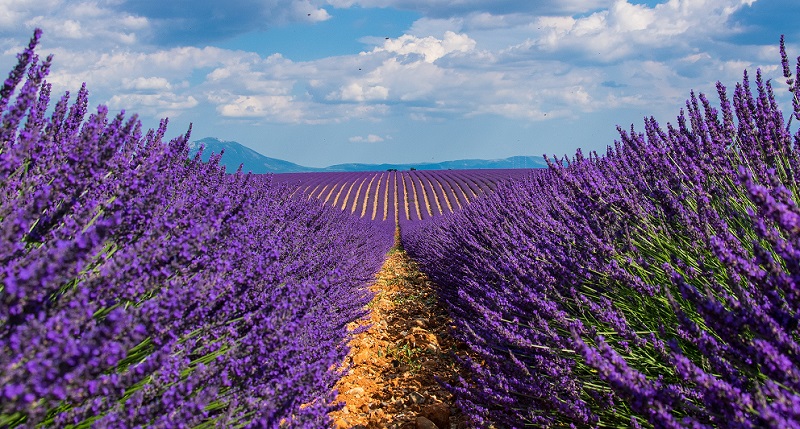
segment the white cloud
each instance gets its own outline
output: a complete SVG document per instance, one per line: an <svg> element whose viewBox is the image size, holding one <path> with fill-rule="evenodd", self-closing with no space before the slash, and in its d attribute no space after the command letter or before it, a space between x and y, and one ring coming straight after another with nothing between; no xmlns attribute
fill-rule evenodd
<svg viewBox="0 0 800 429"><path fill-rule="evenodd" d="M42 16L35 16L25 22L28 27L32 28L39 27L48 29L48 34L50 37L54 37L70 39L81 39L89 32L82 28L81 23L72 19L60 20Z"/></svg>
<svg viewBox="0 0 800 429"><path fill-rule="evenodd" d="M687 44L690 40L699 38L703 35L726 34L737 31L736 27L731 25L730 19L733 14L753 2L748 0L672 0L650 7L639 4L632 4L625 0L614 0L610 7L585 17L575 18L569 16L539 17L531 27L537 30L531 34L527 43L519 44L519 48L535 48L542 51L555 53L565 50L579 52L595 61L605 62L616 61L629 56L647 55L647 48L675 47Z"/></svg>
<svg viewBox="0 0 800 429"><path fill-rule="evenodd" d="M737 75L756 64L751 58L773 59L776 53L758 47L742 52L743 59L721 58L707 50L712 39L736 30L730 18L752 0L669 0L653 7L624 0L504 2L504 7L486 1L328 0L326 4L336 7L403 7L427 13L400 37L372 39L375 44L364 52L295 63L279 54L265 56L256 53L209 47L182 46L161 48L141 42L150 40L157 18L112 7L114 2L81 1L43 0L49 6L46 10L27 0L0 0L0 32L9 25L29 31L35 25L45 26L45 51L57 54L51 78L56 93L76 89L86 81L91 92L119 108L151 115L180 115L203 107L221 117L252 123L330 124L351 121L379 121L400 117L418 121L440 121L454 117L499 116L533 122L616 107L679 103L686 97L688 89ZM280 22L316 22L332 18L321 0L304 0L287 3ZM28 35L0 40L0 47L20 46ZM368 143L375 135L353 137ZM574 15L585 10L598 10L588 15ZM285 4L285 0L270 0L269 4Z"/></svg>
<svg viewBox="0 0 800 429"><path fill-rule="evenodd" d="M432 63L437 60L449 54L459 52L463 53L471 51L475 48L476 42L464 34L457 34L451 31L446 31L442 40L431 36L421 38L406 34L398 38L386 40L382 47L377 47L371 52L376 53L384 52L401 55L417 54L422 56L426 62Z"/></svg>
<svg viewBox="0 0 800 429"><path fill-rule="evenodd" d="M270 117L276 119L281 122L296 123L301 121L303 117L302 110L293 105L293 98L289 96L256 95L248 96L240 95L230 102L219 104L217 110L223 117L246 118L257 118Z"/></svg>
<svg viewBox="0 0 800 429"><path fill-rule="evenodd" d="M391 7L406 10L413 10L428 16L443 17L475 13L520 12L532 14L577 13L587 10L592 10L605 6L610 2L606 0L540 0L534 1L526 0L496 1L474 0L460 0L456 1L450 0L327 0L327 3L335 7L343 8L355 6L384 8Z"/></svg>
<svg viewBox="0 0 800 429"><path fill-rule="evenodd" d="M610 18L609 27L613 28L616 32L625 32L645 30L651 27L656 20L656 9L651 9L644 5L629 4L626 0L616 0L609 10L608 17Z"/></svg>
<svg viewBox="0 0 800 429"><path fill-rule="evenodd" d="M350 142L361 143L359 142L375 143L382 142L385 140L383 137L373 134L369 134L366 136L358 136L350 137L349 140Z"/></svg>
<svg viewBox="0 0 800 429"><path fill-rule="evenodd" d="M179 116L184 112L199 105L198 99L190 95L180 95L170 92L161 92L156 94L120 94L114 95L105 103L111 110L124 110L129 111L129 106L137 106L136 112L142 115L147 115L154 118L175 117Z"/></svg>
<svg viewBox="0 0 800 429"><path fill-rule="evenodd" d="M493 11L491 7L445 16L425 16L414 23L408 33L419 38L451 32L468 35L480 49L495 53L508 55L508 60L562 58L569 62L609 63L632 58L653 58L674 55L676 50L688 51L699 46L706 46L713 40L727 37L741 30L732 15L754 2L750 0L667 0L653 7L624 0L607 0L593 6L584 3L578 13L570 7L550 13L538 13L521 8L507 7ZM596 12L585 15L590 9Z"/></svg>
<svg viewBox="0 0 800 429"><path fill-rule="evenodd" d="M30 19L34 15L34 11L39 10L49 10L59 5L60 0L0 0L0 30L11 31L18 29L20 23Z"/></svg>
<svg viewBox="0 0 800 429"><path fill-rule="evenodd" d="M107 2L72 0L0 0L0 31L23 37L30 36L35 28L41 28L45 35L45 45L50 44L49 40L69 40L72 48L92 47L96 50L109 49L120 45L129 46L140 41L138 36L148 31L150 23L148 18L117 10L113 1Z"/></svg>
<svg viewBox="0 0 800 429"><path fill-rule="evenodd" d="M173 87L190 76L194 68L205 68L220 64L230 63L242 57L242 53L207 47L202 49L190 47L175 48L161 51L149 52L136 51L128 49L108 52L61 47L47 50L54 54L54 63L52 72L48 79L54 86L54 91L60 92L77 89L84 82L88 83L90 91L105 89L114 91L118 88L146 90Z"/></svg>
<svg viewBox="0 0 800 429"><path fill-rule="evenodd" d="M337 91L329 94L326 99L331 100L354 101L386 100L389 95L389 91L386 87L379 85L367 86L354 82L352 82L342 87Z"/></svg>
<svg viewBox="0 0 800 429"><path fill-rule="evenodd" d="M134 78L122 78L123 88L127 89L142 90L169 90L172 86L167 79L160 77L138 77Z"/></svg>
<svg viewBox="0 0 800 429"><path fill-rule="evenodd" d="M300 16L305 13L308 21L313 22L320 22L329 20L331 16L326 9L313 6L310 2L306 1L302 1L298 2L293 3L294 8L298 11Z"/></svg>

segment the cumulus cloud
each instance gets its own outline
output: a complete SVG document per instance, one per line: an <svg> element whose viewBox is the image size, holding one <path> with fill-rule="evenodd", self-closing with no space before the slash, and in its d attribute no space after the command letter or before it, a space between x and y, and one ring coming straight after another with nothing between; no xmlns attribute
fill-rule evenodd
<svg viewBox="0 0 800 429"><path fill-rule="evenodd" d="M645 57L654 55L654 47L675 50L688 49L692 41L702 40L702 36L729 35L739 30L731 18L734 13L752 4L754 0L671 0L651 7L641 4L633 4L625 0L614 0L610 7L583 17L561 16L538 17L529 27L532 31L528 39L507 51L526 50L562 55L566 52L574 52L592 61L609 62L631 57Z"/></svg>
<svg viewBox="0 0 800 429"><path fill-rule="evenodd" d="M58 0L0 0L0 33L18 38L29 37L34 28L43 28L48 39L69 41L73 48L92 47L97 50L105 49L117 46L130 46L141 41L140 37L147 33L150 23L146 17L118 10L114 6L114 2L106 1Z"/></svg>
<svg viewBox="0 0 800 429"><path fill-rule="evenodd" d="M323 99L327 101L354 102L362 103L391 101L396 104L410 103L415 105L437 103L437 95L465 84L468 77L444 64L436 64L450 55L467 54L474 50L475 44L468 36L448 32L442 39L430 36L423 38L406 35L385 42L371 51L363 52L354 58L361 73L355 78L348 78L347 82L324 94ZM314 79L315 91L320 93L329 79Z"/></svg>
<svg viewBox="0 0 800 429"><path fill-rule="evenodd" d="M374 134L369 134L366 136L354 136L349 138L349 142L360 143L364 142L371 143L377 143L386 140L382 137Z"/></svg>
<svg viewBox="0 0 800 429"><path fill-rule="evenodd" d="M186 47L150 52L123 50L109 52L71 49L66 46L49 50L55 57L53 69L48 79L54 86L54 90L60 92L77 89L84 82L89 83L89 89L135 90L139 91L168 89L185 86L194 69L201 69L220 64L235 62L246 56L235 52L210 47L201 49Z"/></svg>
<svg viewBox="0 0 800 429"><path fill-rule="evenodd" d="M21 23L31 18L34 14L34 10L40 8L48 10L59 5L60 0L0 0L0 30L5 31L16 31Z"/></svg>
<svg viewBox="0 0 800 429"><path fill-rule="evenodd" d="M458 16L476 12L484 12L496 15L519 12L530 14L569 14L580 13L587 10L592 10L607 6L610 2L606 0L498 0L493 1L477 0L461 0L457 1L447 0L327 0L330 5L341 8L357 6L366 7L389 7L420 12L425 16L436 17L443 17Z"/></svg>
<svg viewBox="0 0 800 429"><path fill-rule="evenodd" d="M167 79L160 77L137 77L135 78L122 78L123 88L127 89L142 90L168 90L173 87Z"/></svg>
<svg viewBox="0 0 800 429"><path fill-rule="evenodd" d="M476 42L464 34L457 34L451 31L446 31L442 39L430 36L421 38L406 34L398 38L386 40L383 45L374 49L372 53L386 52L401 55L419 55L427 62L431 63L449 54L469 52L475 48Z"/></svg>
<svg viewBox="0 0 800 429"><path fill-rule="evenodd" d="M380 85L367 86L356 82L352 82L340 88L339 90L328 95L326 99L330 100L355 101L387 100L390 91L385 87Z"/></svg>
<svg viewBox="0 0 800 429"><path fill-rule="evenodd" d="M259 118L270 117L282 122L296 123L301 121L303 114L302 110L293 106L293 98L290 96L266 95L240 95L229 102L219 104L217 110L223 117L246 118Z"/></svg>
<svg viewBox="0 0 800 429"><path fill-rule="evenodd" d="M466 34L482 49L506 56L505 60L567 58L572 62L608 63L631 58L663 58L686 53L694 49L721 49L715 44L747 29L737 21L737 15L754 4L754 0L666 0L653 6L625 0L609 0L590 6L577 2L580 12L575 12L569 7L548 13L541 10L494 7L477 8L468 12L437 16L428 14L415 22L408 33L419 37L442 34L447 31Z"/></svg>
<svg viewBox="0 0 800 429"><path fill-rule="evenodd" d="M17 38L31 33L35 27L43 28L49 37L71 40L80 44L91 44L96 49L143 44L166 47L175 46L199 46L254 31L261 31L281 25L294 24L312 24L330 19L331 15L324 7L324 0L229 0L225 2L214 0L175 0L166 2L159 0L0 0L0 32L13 33Z"/></svg>
<svg viewBox="0 0 800 429"><path fill-rule="evenodd" d="M180 95L170 92L160 92L155 94L121 94L113 95L106 103L110 109L115 109L124 110L131 106L137 106L137 110L139 114L152 116L158 118L180 116L184 111L194 108L199 104L197 99L190 95Z"/></svg>
<svg viewBox="0 0 800 429"><path fill-rule="evenodd" d="M681 103L690 87L736 76L754 64L748 58L776 59L776 52L738 51L743 58L722 58L708 49L725 47L724 37L738 30L733 16L748 7L752 0L669 0L653 6L622 0L523 1L365 0L235 0L226 4L211 0L166 2L151 0L73 0L39 0L48 7L36 8L31 0L0 0L0 46L11 59L35 26L45 27L45 50L57 54L52 76L55 91L73 90L88 81L90 91L116 107L151 115L180 115L201 109L238 122L308 124L377 121L400 117L418 121L440 121L446 118L490 115L536 122L621 106L648 106L657 103ZM382 34L363 52L309 61L292 61L279 54L264 56L257 53L194 45L276 25L308 25L334 17L336 7L395 7L424 13L402 36L385 39ZM356 136L350 141L375 142L379 135Z"/></svg>

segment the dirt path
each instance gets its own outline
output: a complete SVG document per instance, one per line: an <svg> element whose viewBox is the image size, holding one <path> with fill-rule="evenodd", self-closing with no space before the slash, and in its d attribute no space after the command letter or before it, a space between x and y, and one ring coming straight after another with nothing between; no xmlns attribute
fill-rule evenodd
<svg viewBox="0 0 800 429"><path fill-rule="evenodd" d="M460 429L466 427L460 414L453 404L452 395L440 386L435 377L448 381L457 373L449 352L457 349L457 345L447 334L449 321L437 304L431 283L402 249L393 249L384 265L373 288L377 296L369 306L371 313L369 320L360 324L371 324L371 328L355 337L350 343L351 351L345 362L352 367L336 386L339 392L337 400L346 404L344 409L331 414L337 428L349 428Z"/></svg>

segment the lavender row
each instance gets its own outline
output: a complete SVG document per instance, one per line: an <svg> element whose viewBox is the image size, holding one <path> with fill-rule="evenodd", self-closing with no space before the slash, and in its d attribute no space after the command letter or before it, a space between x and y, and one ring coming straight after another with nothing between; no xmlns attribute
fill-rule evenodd
<svg viewBox="0 0 800 429"><path fill-rule="evenodd" d="M720 106L715 108L704 95L692 95L675 123L662 127L652 118L646 119L643 133L620 130L621 138L602 156L578 152L573 159L550 160L550 169L537 171L525 180L502 183L494 193L459 212L422 222L401 224L403 244L434 282L455 323L455 334L471 351L460 359L465 377L447 385L477 427L589 427L800 428L800 210L799 206L800 131L794 132L778 107L770 84L758 72L753 86L747 74L729 98L723 84L717 84ZM794 99L792 118L800 121L800 87L793 78L781 40L784 74ZM800 57L795 73L800 75Z"/></svg>
<svg viewBox="0 0 800 429"><path fill-rule="evenodd" d="M532 171L528 169L505 169L503 170L465 170L385 172L311 173L291 173L275 175L273 180L293 187L298 192L305 193L310 198L317 198L326 204L371 220L395 223L421 220L460 209L479 196L494 190L499 182L526 177Z"/></svg>
<svg viewBox="0 0 800 429"><path fill-rule="evenodd" d="M143 132L137 117L111 116L103 105L90 115L85 86L70 104L69 93L58 100L49 116L50 85L45 82L51 59L40 60L33 52L41 34L38 30L0 90L0 318L0 427L233 427L320 427L327 426L337 368L346 354L347 324L362 315L371 295L365 290L393 241L393 227L360 220L311 199L292 197L292 188L271 183L270 178L226 173L215 155L208 164L188 157L188 134L165 143L166 120L158 129Z"/></svg>

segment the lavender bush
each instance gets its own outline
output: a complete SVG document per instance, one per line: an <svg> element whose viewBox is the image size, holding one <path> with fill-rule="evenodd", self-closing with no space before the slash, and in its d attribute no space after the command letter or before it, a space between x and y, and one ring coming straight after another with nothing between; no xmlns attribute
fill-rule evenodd
<svg viewBox="0 0 800 429"><path fill-rule="evenodd" d="M58 100L49 115L50 87L45 81L52 58L40 61L34 51L41 34L38 30L0 90L0 390L0 427L321 427L327 425L337 367L346 354L347 324L363 315L370 296L364 287L377 271L393 240L393 227L359 220L312 200L291 197L291 188L273 185L269 177L225 173L215 155L209 163L187 158L189 133L163 144L167 123L143 133L137 117L111 116L103 105L88 115L86 87L80 89L71 105L69 93Z"/></svg>
<svg viewBox="0 0 800 429"><path fill-rule="evenodd" d="M438 285L440 294L456 324L455 335L469 346L470 354L461 360L466 376L448 385L475 424L482 427L587 427L800 428L800 219L798 175L800 171L800 131L792 135L791 120L800 120L800 86L794 81L781 39L782 68L794 100L792 116L787 122L777 105L771 84L757 71L754 87L746 74L729 99L725 86L717 84L720 106L715 108L704 95L692 94L676 123L661 127L653 117L645 120L644 133L620 129L621 139L602 156L578 152L573 159L551 160L549 170L537 171L524 181L504 184L494 194L448 216L403 226L404 246ZM800 74L800 58L795 73Z"/></svg>

